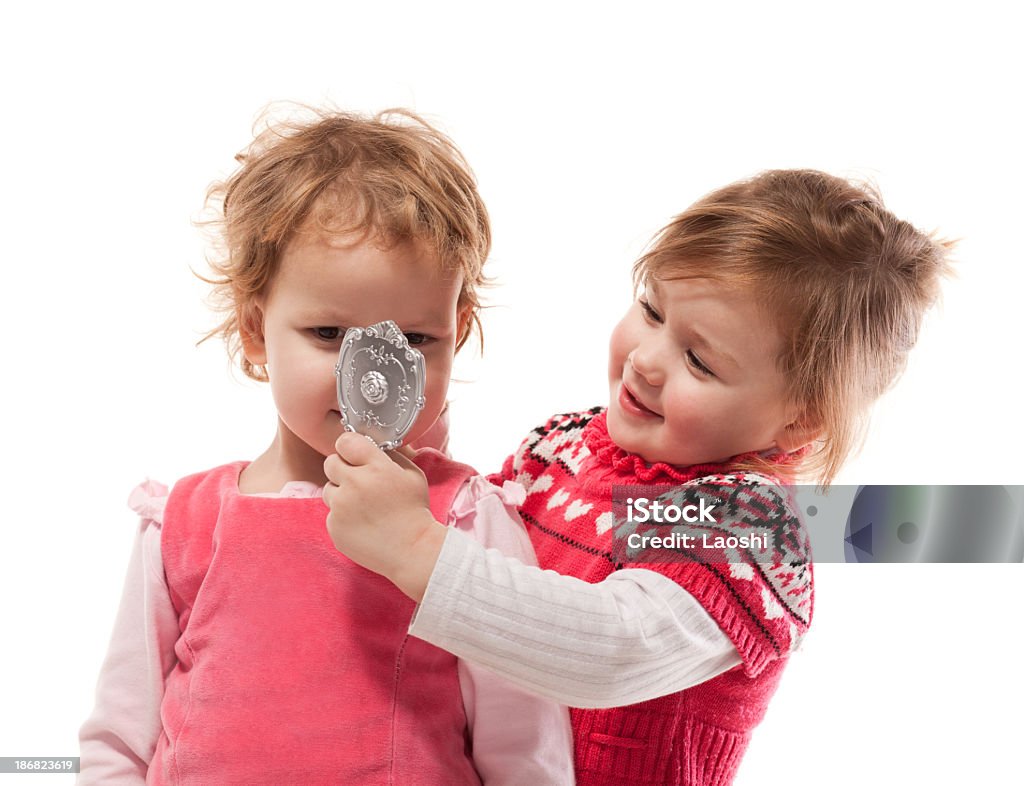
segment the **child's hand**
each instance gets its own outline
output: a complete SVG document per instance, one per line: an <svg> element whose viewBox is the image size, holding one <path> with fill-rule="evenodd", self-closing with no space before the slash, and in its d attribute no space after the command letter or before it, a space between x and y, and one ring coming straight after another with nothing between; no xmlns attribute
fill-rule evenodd
<svg viewBox="0 0 1024 786"><path fill-rule="evenodd" d="M346 432L340 436L335 445L337 453L325 459L324 470L329 481L324 490L324 500L330 509L327 519L327 529L336 547L354 562L389 579L405 593L418 602L422 597L445 537L445 527L434 520L429 508L429 497L426 479L416 465L396 451L387 455L362 435Z"/></svg>

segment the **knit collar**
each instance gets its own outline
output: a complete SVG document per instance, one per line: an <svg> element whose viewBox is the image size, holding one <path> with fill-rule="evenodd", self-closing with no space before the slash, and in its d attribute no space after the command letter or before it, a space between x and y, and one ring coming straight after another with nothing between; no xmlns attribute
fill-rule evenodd
<svg viewBox="0 0 1024 786"><path fill-rule="evenodd" d="M638 455L629 452L613 442L608 432L606 420L607 412L602 411L590 420L582 434L583 442L593 458L590 471L597 470L607 480L617 485L642 484L683 483L709 475L736 473L735 465L741 461L759 459L773 465L786 465L796 462L804 453L803 449L790 453L778 451L767 454L752 452L737 455L725 462L677 466L662 462L649 463Z"/></svg>

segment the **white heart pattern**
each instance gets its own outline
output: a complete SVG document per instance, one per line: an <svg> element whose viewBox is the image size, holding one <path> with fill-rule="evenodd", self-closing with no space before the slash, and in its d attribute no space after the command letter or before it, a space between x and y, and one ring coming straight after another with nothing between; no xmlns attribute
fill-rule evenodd
<svg viewBox="0 0 1024 786"><path fill-rule="evenodd" d="M584 504L579 500L573 500L564 514L566 521L571 521L588 512L593 506L592 502Z"/></svg>
<svg viewBox="0 0 1024 786"><path fill-rule="evenodd" d="M560 489L553 494L552 494L547 504L547 509L551 510L563 504L569 498L569 493L563 489Z"/></svg>
<svg viewBox="0 0 1024 786"><path fill-rule="evenodd" d="M530 494L542 492L550 489L554 481L553 476L549 475L542 475L528 487L528 493ZM522 475L526 475L528 477L527 473L522 473Z"/></svg>
<svg viewBox="0 0 1024 786"><path fill-rule="evenodd" d="M597 534L601 535L608 531L614 524L614 516L611 511L607 511L596 518L595 522Z"/></svg>

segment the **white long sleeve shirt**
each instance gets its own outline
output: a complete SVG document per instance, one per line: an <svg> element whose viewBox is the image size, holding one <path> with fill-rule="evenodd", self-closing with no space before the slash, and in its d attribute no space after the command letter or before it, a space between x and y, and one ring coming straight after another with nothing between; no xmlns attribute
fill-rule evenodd
<svg viewBox="0 0 1024 786"><path fill-rule="evenodd" d="M586 708L622 706L673 693L700 683L741 664L739 652L706 611L685 589L659 573L643 569L621 569L596 585L522 563L474 541L458 529L450 529L409 632L460 657L480 664L517 685L571 706Z"/></svg>

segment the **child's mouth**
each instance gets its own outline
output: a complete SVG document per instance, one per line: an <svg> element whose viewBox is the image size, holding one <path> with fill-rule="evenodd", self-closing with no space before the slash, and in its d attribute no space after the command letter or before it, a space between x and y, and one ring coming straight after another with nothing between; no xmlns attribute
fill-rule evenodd
<svg viewBox="0 0 1024 786"><path fill-rule="evenodd" d="M619 401L620 405L625 411L638 417L651 418L660 418L661 416L641 403L625 384L626 383L620 383Z"/></svg>

